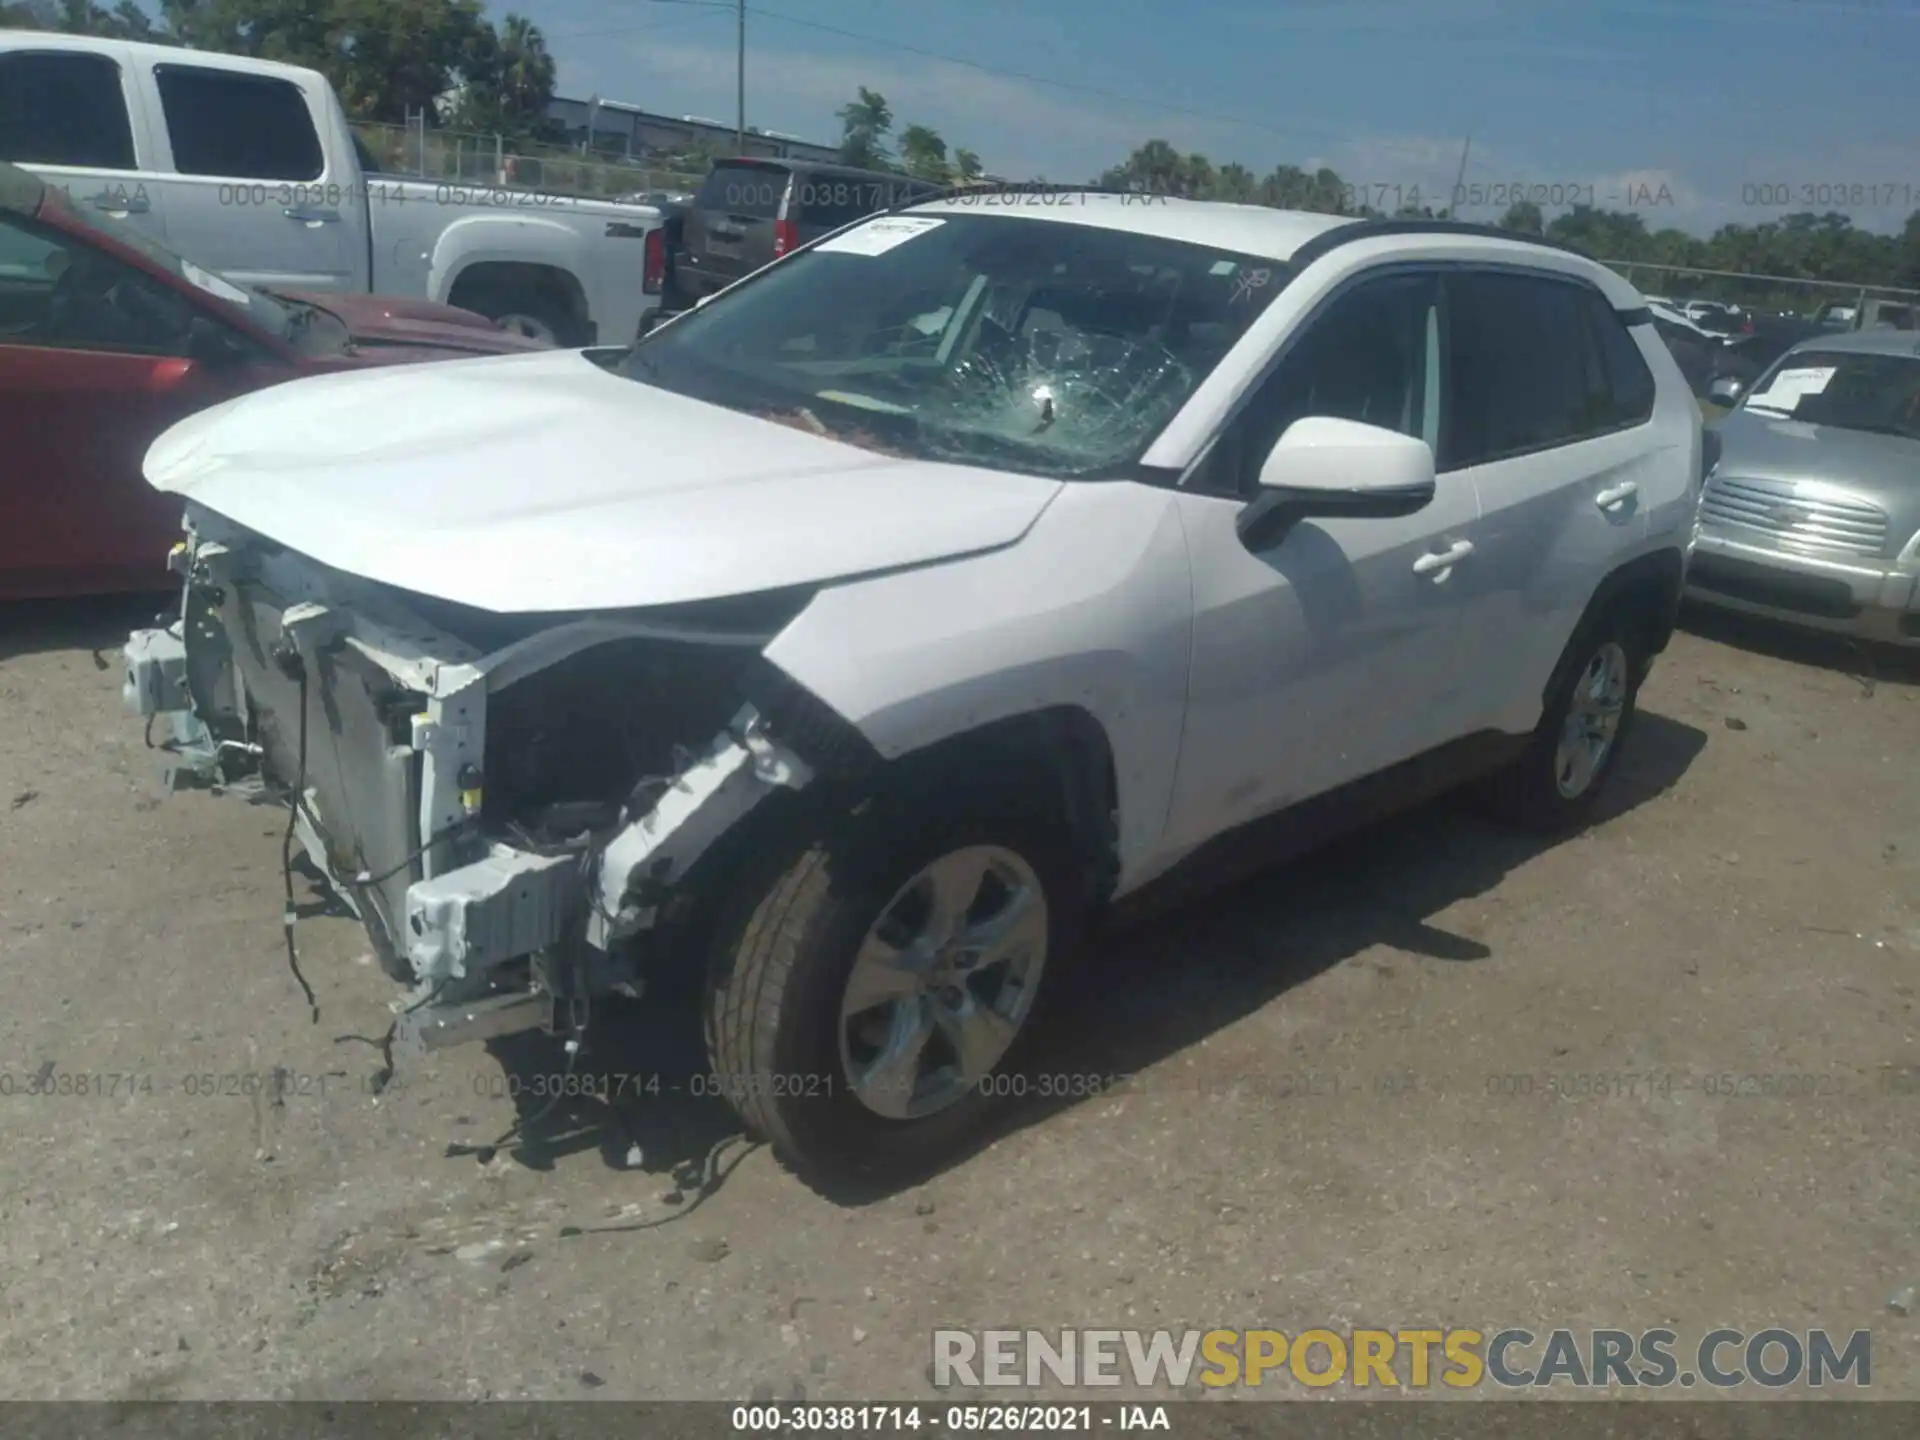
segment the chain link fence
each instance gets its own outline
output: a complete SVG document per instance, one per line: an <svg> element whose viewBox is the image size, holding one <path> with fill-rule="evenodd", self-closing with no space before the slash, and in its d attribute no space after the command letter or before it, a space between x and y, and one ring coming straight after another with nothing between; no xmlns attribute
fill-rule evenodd
<svg viewBox="0 0 1920 1440"><path fill-rule="evenodd" d="M1637 262L1603 260L1643 293L1665 296L1676 301L1703 300L1731 301L1751 310L1768 311L1811 318L1822 305L1833 303L1859 305L1874 298L1909 303L1920 302L1920 291L1889 286L1777 276L1756 272L1701 269Z"/></svg>
<svg viewBox="0 0 1920 1440"><path fill-rule="evenodd" d="M506 143L500 135L375 122L356 122L353 128L380 175L479 185L502 185L544 193L616 200L655 191L697 191L708 166L696 157L672 157L666 165L589 156L565 146L524 142Z"/></svg>

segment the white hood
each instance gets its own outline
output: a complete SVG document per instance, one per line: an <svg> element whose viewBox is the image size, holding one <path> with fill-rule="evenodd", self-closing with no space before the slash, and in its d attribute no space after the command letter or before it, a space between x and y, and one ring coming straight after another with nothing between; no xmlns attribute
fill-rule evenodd
<svg viewBox="0 0 1920 1440"><path fill-rule="evenodd" d="M575 352L546 352L354 372L290 382L216 406L172 427L147 452L149 482L337 569L420 593L505 613L668 605L818 582L989 550L1018 540L1060 490L1059 481L948 464L895 459L622 379Z"/></svg>

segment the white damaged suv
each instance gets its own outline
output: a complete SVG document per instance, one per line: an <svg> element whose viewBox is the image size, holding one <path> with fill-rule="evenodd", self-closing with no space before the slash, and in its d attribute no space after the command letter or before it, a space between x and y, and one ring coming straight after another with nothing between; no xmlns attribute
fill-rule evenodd
<svg viewBox="0 0 1920 1440"><path fill-rule="evenodd" d="M790 1164L818 1179L905 1179L954 1155L989 1104L1090 922L1148 887L1276 858L1374 814L1470 781L1523 822L1577 823L1615 764L1639 687L1674 626L1703 474L1699 410L1633 289L1598 263L1539 242L1446 221L1375 221L1075 190L958 195L866 220L796 251L622 350L551 352L304 380L237 399L177 425L150 450L147 477L186 502L181 619L128 641L129 702L168 721L183 772L289 802L289 830L361 919L396 981L397 1040L426 1047L539 1026L578 1042L593 999L698 974L715 1082Z"/></svg>

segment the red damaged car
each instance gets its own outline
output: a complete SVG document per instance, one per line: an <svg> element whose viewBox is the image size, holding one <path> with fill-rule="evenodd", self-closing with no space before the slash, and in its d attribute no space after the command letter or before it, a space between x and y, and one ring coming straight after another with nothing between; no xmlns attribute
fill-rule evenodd
<svg viewBox="0 0 1920 1440"><path fill-rule="evenodd" d="M0 600L165 588L165 553L180 533L181 503L148 487L140 466L150 443L177 420L226 399L286 380L343 369L547 348L543 343L505 332L472 312L422 301L374 296L259 290L205 270L128 227L91 224L31 173L0 162Z"/></svg>

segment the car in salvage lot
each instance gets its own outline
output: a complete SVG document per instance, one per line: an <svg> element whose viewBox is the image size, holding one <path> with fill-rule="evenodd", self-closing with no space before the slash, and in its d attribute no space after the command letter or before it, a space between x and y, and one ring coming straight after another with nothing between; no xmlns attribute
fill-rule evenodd
<svg viewBox="0 0 1920 1440"><path fill-rule="evenodd" d="M545 349L540 343L504 332L479 315L423 301L263 290L234 283L130 229L103 229L81 216L56 191L20 167L0 163L0 444L9 458L0 482L0 600L166 587L164 550L181 536L181 504L144 483L140 467L146 448L163 430L192 412L255 389L330 370Z"/></svg>
<svg viewBox="0 0 1920 1440"><path fill-rule="evenodd" d="M1886 328L1818 336L1793 347L1747 390L1727 382L1715 396L1738 405L1716 425L1720 453L1706 487L1688 595L1699 602L1867 640L1903 645L1920 645L1920 344L1911 332Z"/></svg>
<svg viewBox="0 0 1920 1440"><path fill-rule="evenodd" d="M666 267L660 212L650 207L454 177L387 174L355 133L332 83L317 70L265 58L51 31L0 28L0 159L28 168L100 218L173 246L232 279L273 288L403 296L473 309L509 329L559 345L623 342L658 303Z"/></svg>
<svg viewBox="0 0 1920 1440"><path fill-rule="evenodd" d="M1614 768L1640 686L1673 629L1705 465L1699 409L1630 285L1577 253L1471 224L1362 220L1086 190L1043 204L914 203L805 245L621 351L557 352L310 380L224 404L175 426L148 453L148 480L187 505L180 620L128 638L126 698L166 725L187 771L288 802L290 831L360 919L396 982L396 1052L546 1026L577 1050L593 1000L700 974L713 1087L810 1179L897 1181L950 1158L984 1120L1088 931L1134 900L1278 858L1390 808L1469 783L1512 820L1552 829L1580 823Z"/></svg>

